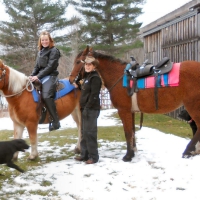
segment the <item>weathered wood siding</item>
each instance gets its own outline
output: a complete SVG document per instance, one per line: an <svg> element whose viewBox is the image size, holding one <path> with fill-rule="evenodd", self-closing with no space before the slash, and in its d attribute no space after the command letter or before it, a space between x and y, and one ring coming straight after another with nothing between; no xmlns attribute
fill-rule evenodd
<svg viewBox="0 0 200 200"><path fill-rule="evenodd" d="M193 0L180 8L174 11L141 29L141 37L144 43L144 60L148 59L151 63L155 64L159 62L163 57L169 57L172 62L181 62L187 60L191 60L200 61L200 0ZM176 118L178 113L184 108L182 107L175 111L167 114L175 118Z"/></svg>
<svg viewBox="0 0 200 200"><path fill-rule="evenodd" d="M180 62L186 60L193 60L200 61L200 13L195 13L197 14L190 17L177 22L166 27L156 32L149 35L144 36L143 40L144 42L144 59L148 59L150 62L155 63L159 62L162 58L166 56L170 58L174 62Z"/></svg>
<svg viewBox="0 0 200 200"><path fill-rule="evenodd" d="M171 26L167 27L163 30L161 30L161 37L163 38L161 46L161 51L163 56L167 56L174 62L180 62L186 60L193 60L200 61L199 48L200 39L199 28L198 24L200 24L200 15L198 14L181 21L171 25Z"/></svg>

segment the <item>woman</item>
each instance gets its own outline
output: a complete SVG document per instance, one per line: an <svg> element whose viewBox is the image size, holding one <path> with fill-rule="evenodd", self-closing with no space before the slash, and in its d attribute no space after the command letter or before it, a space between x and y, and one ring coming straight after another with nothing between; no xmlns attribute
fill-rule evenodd
<svg viewBox="0 0 200 200"><path fill-rule="evenodd" d="M81 156L79 156L75 157L75 160L80 161L86 161L86 164L92 164L98 162L99 158L98 150L97 135L97 119L99 115L100 111L100 100L99 96L102 83L101 79L96 69L98 65L98 61L93 57L89 56L85 59L84 71L85 69L83 82L81 85L81 93L80 102L82 122L81 127L82 136L81 141Z"/></svg>
<svg viewBox="0 0 200 200"><path fill-rule="evenodd" d="M29 78L33 82L37 80L41 81L42 85L42 97L46 106L47 109L50 115L49 131L52 131L60 128L60 124L58 114L57 116L56 106L54 100L56 89L57 77L59 73L57 70L57 68L59 64L60 53L58 49L56 48L53 40L49 32L45 31L43 31L40 35L38 42L38 47L39 51L37 57L36 63L34 69Z"/></svg>

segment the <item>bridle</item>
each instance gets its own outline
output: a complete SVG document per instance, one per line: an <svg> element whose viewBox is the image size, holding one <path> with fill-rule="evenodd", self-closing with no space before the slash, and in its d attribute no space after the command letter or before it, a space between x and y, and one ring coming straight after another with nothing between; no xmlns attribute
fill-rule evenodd
<svg viewBox="0 0 200 200"><path fill-rule="evenodd" d="M6 70L2 68L0 68L0 69L2 72L1 76L0 77L0 82L3 78L4 80L4 85L5 83L5 79L4 79L6 74Z"/></svg>

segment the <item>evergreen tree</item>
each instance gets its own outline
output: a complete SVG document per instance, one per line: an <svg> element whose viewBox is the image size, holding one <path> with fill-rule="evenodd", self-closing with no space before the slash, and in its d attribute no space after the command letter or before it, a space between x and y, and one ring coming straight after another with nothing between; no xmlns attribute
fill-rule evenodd
<svg viewBox="0 0 200 200"><path fill-rule="evenodd" d="M84 33L84 40L86 44L90 44L98 50L102 50L106 52L111 54L118 55L122 54L137 45L141 46L141 42L136 41L137 34L142 23L137 23L136 18L142 13L139 5L143 4L145 0L92 0L83 0L81 1L71 0L71 2L75 7L78 12L84 17L85 24L81 28Z"/></svg>
<svg viewBox="0 0 200 200"><path fill-rule="evenodd" d="M6 55L4 59L9 64L15 65L17 67L21 65L33 67L35 60L37 52L37 44L39 35L42 30L46 30L50 32L54 39L56 41L61 43L63 37L57 37L59 31L59 33L71 23L67 20L65 15L67 6L66 2L59 0L49 1L51 0L2 0L6 8L6 12L9 16L10 20L8 21L0 21L0 44L4 47L3 51L5 52L4 55Z"/></svg>

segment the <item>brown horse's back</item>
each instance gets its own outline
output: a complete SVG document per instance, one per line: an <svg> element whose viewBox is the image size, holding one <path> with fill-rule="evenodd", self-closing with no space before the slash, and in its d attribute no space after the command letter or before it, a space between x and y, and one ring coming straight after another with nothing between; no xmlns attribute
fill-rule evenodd
<svg viewBox="0 0 200 200"><path fill-rule="evenodd" d="M126 69L127 63L123 62L120 60L106 54L103 54L93 51L93 49L87 46L84 51L80 52L75 59L74 66L70 75L70 81L72 84L76 77L79 73L83 65L81 61L85 59L87 55L94 56L99 62L98 70L104 82L105 87L109 90L110 96L112 103L117 110L123 125L125 135L127 144L127 150L126 154L123 158L124 161L130 161L134 156L134 147L136 146L135 137L135 132L134 125L135 127L134 117L131 112L141 111L143 113L153 113L162 114L167 113L174 110L183 105L197 124L197 131L183 153L183 156L191 156L195 150L195 146L200 139L200 69L200 63L193 61L185 61L180 64L179 85L172 87L166 87L158 88L158 90L152 89L148 89L140 90L131 97L127 95L127 89L123 87L122 82L122 78L124 74L124 69ZM159 98L154 98L157 96ZM156 104L156 100L158 101Z"/></svg>
<svg viewBox="0 0 200 200"><path fill-rule="evenodd" d="M156 109L155 96L155 89L153 88L143 90L139 90L137 94L138 105L141 112L148 113L160 113L162 114L170 112L174 110L183 105L186 107L193 103L192 99L200 99L200 85L198 80L200 80L200 64L199 62L191 61L185 61L181 63L180 67L179 86L177 87L166 87L158 88L158 109ZM199 104L200 106L200 101Z"/></svg>

